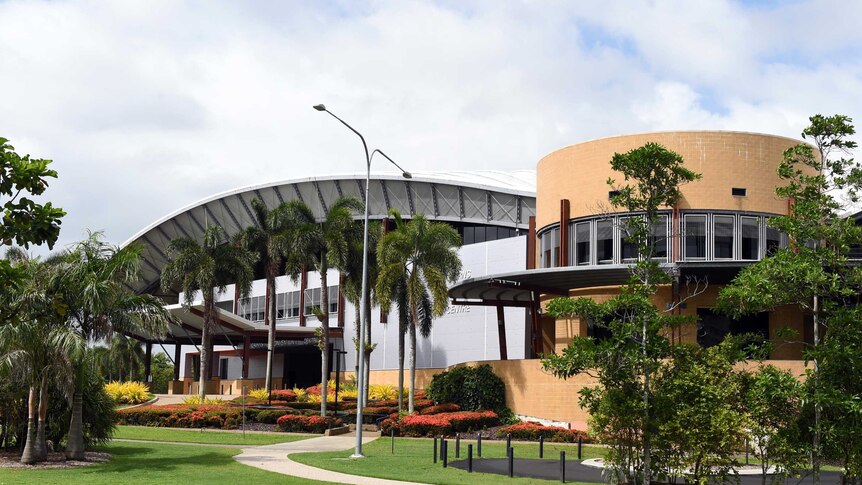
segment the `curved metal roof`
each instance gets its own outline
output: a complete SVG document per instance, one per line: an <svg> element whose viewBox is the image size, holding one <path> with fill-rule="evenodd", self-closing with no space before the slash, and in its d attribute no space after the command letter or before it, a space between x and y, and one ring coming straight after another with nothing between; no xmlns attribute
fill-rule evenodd
<svg viewBox="0 0 862 485"><path fill-rule="evenodd" d="M386 218L390 209L396 209L406 217L421 213L433 220L526 229L529 217L535 215L535 171L504 172L496 171L466 172L414 173L410 180L393 173L372 173L370 186L369 215L372 219ZM220 225L231 236L254 224L250 203L252 199L259 198L272 208L283 202L299 199L305 202L318 218L323 218L328 206L340 196L353 196L365 201L365 173L351 175L318 177L280 181L238 188L214 195L175 211L149 225L124 242L123 246L136 242L144 246L142 270L143 280L132 287L136 292L153 292L158 288L161 271L168 260L166 250L170 240L181 237L200 240L207 221Z"/></svg>

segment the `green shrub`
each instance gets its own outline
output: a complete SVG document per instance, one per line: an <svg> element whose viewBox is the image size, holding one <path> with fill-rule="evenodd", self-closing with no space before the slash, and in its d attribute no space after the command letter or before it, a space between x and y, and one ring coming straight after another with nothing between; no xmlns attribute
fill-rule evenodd
<svg viewBox="0 0 862 485"><path fill-rule="evenodd" d="M255 420L260 423L272 424L276 424L277 420L282 416L287 414L291 414L291 410L262 410L256 413Z"/></svg>
<svg viewBox="0 0 862 485"><path fill-rule="evenodd" d="M428 398L439 404L446 403L453 403L458 405L460 409L469 411L490 410L500 413L506 408L505 399L505 386L501 379L494 374L490 366L486 364L473 367L464 366L455 368L435 375L427 390Z"/></svg>

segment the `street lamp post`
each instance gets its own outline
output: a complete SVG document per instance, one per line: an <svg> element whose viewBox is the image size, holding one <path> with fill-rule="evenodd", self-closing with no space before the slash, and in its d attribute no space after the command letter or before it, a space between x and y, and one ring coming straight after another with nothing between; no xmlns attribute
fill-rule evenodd
<svg viewBox="0 0 862 485"><path fill-rule="evenodd" d="M364 221L362 277L360 305L360 319L359 346L360 350L358 372L359 370L356 428L356 439L355 450L351 458L364 458L362 451L362 439L363 403L365 392L365 384L364 380L365 370L364 359L365 335L365 329L367 322L366 312L367 298L368 248L370 169L373 155L379 153L399 169L405 178L412 178L411 174L403 169L383 152L377 149L370 153L363 135L343 120L328 110L323 104L313 106L316 110L328 113L357 135L361 139L365 153L367 170L366 175Z"/></svg>

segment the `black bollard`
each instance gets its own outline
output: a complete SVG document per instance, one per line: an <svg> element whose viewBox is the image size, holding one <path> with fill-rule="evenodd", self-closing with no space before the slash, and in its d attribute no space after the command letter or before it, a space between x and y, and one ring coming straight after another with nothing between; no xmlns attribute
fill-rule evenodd
<svg viewBox="0 0 862 485"><path fill-rule="evenodd" d="M746 438L745 443L745 447L746 465L750 464L749 463L749 443L748 438Z"/></svg>
<svg viewBox="0 0 862 485"><path fill-rule="evenodd" d="M565 475L565 451L560 451L560 481L564 484L566 480Z"/></svg>
<svg viewBox="0 0 862 485"><path fill-rule="evenodd" d="M448 465L448 449L447 440L443 438L442 443L441 457L442 459L442 465L445 469Z"/></svg>
<svg viewBox="0 0 862 485"><path fill-rule="evenodd" d="M511 448L511 437L510 433L507 433L506 440L506 446L507 450Z"/></svg>
<svg viewBox="0 0 862 485"><path fill-rule="evenodd" d="M438 440L436 436L434 438L434 446L433 459L433 463L437 464Z"/></svg>
<svg viewBox="0 0 862 485"><path fill-rule="evenodd" d="M394 454L395 442L394 427L391 431L391 453Z"/></svg>
<svg viewBox="0 0 862 485"><path fill-rule="evenodd" d="M456 433L455 458L460 458L460 433Z"/></svg>
<svg viewBox="0 0 862 485"><path fill-rule="evenodd" d="M513 450L512 448L508 448L507 456L508 458L508 475L510 478L513 477L513 465L514 455Z"/></svg>
<svg viewBox="0 0 862 485"><path fill-rule="evenodd" d="M540 435L539 442L539 458L542 459L543 457L544 435Z"/></svg>
<svg viewBox="0 0 862 485"><path fill-rule="evenodd" d="M467 446L468 456L467 461L468 459L468 472L472 474L473 468L473 448L472 444L468 444Z"/></svg>
<svg viewBox="0 0 862 485"><path fill-rule="evenodd" d="M580 435L578 438L578 444L577 448L578 454L577 452L578 457L578 461L582 459L582 438Z"/></svg>
<svg viewBox="0 0 862 485"><path fill-rule="evenodd" d="M480 457L482 456L482 433L478 433L477 444L477 456Z"/></svg>

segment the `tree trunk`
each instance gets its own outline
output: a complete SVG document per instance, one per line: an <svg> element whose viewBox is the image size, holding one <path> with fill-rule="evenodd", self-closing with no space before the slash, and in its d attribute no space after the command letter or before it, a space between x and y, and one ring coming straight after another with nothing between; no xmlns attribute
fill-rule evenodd
<svg viewBox="0 0 862 485"><path fill-rule="evenodd" d="M327 267L325 261L325 253L321 258L322 261L320 274L321 284L321 302L320 306L321 334L321 351L322 355L321 362L321 416L325 418L327 409L327 389L329 377L328 373L329 361L328 357L329 335L329 303L328 299L329 295L327 276Z"/></svg>
<svg viewBox="0 0 862 485"><path fill-rule="evenodd" d="M81 461L85 459L85 451L83 431L82 412L82 393L76 382L76 389L73 396L72 409L67 445L65 453L67 459Z"/></svg>
<svg viewBox="0 0 862 485"><path fill-rule="evenodd" d="M820 372L819 361L815 354L813 361L814 365L814 426L812 456L812 477L814 485L819 485L820 481L820 464L821 430L820 426L821 418L821 406L819 396L818 397ZM819 298L816 294L813 299L813 343L816 351L820 344L819 326L820 314Z"/></svg>
<svg viewBox="0 0 862 485"><path fill-rule="evenodd" d="M46 372L42 378L40 392L38 415L37 440L37 444L39 449L39 461L47 461L47 453L46 432L47 422L46 422L48 406L48 376Z"/></svg>
<svg viewBox="0 0 862 485"><path fill-rule="evenodd" d="M416 312L413 310L413 320L410 324L409 330L410 334L410 364L409 387L409 397L408 412L412 414L414 412L415 390L416 358L417 349L416 340L416 317L415 319Z"/></svg>
<svg viewBox="0 0 862 485"><path fill-rule="evenodd" d="M399 413L403 411L404 383L404 374L405 352L405 334L400 327L400 321L398 330L399 338L399 354L398 359L399 363L398 372L398 409Z"/></svg>
<svg viewBox="0 0 862 485"><path fill-rule="evenodd" d="M20 460L22 464L33 464L38 461L39 451L37 444L36 413L37 415L37 390L35 386L31 386L29 391L28 404L28 416L26 440L24 445L24 449Z"/></svg>
<svg viewBox="0 0 862 485"><path fill-rule="evenodd" d="M271 394L271 384L273 372L274 356L275 346L277 306L275 275L271 264L267 266L266 283L266 290L268 297L269 326L268 333L268 352L265 379L265 389ZM287 378L283 375L283 381Z"/></svg>
<svg viewBox="0 0 862 485"><path fill-rule="evenodd" d="M213 290L209 289L208 291L204 291L204 322L202 330L200 357L199 384L199 398L202 405L206 397L206 385L208 380L210 367L209 362L211 349L210 346L212 322L214 315L214 305Z"/></svg>

